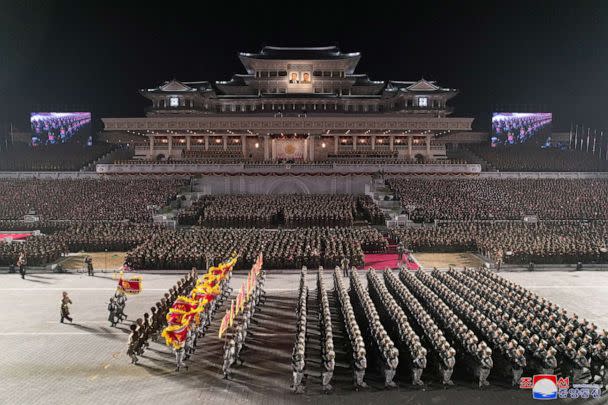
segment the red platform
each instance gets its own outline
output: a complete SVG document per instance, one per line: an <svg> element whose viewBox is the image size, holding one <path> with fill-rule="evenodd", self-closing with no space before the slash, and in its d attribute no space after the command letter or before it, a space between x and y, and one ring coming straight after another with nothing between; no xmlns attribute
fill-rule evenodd
<svg viewBox="0 0 608 405"><path fill-rule="evenodd" d="M363 269L373 268L377 270L383 270L387 267L394 269L399 267L397 258L397 254L393 253L385 253L381 254L368 254L364 255L364 264ZM408 270L419 270L419 266L416 262L412 260L406 259L406 265Z"/></svg>
<svg viewBox="0 0 608 405"><path fill-rule="evenodd" d="M24 240L28 238L28 237L32 235L31 233L0 233L0 240L1 240L8 237L12 238L14 240Z"/></svg>

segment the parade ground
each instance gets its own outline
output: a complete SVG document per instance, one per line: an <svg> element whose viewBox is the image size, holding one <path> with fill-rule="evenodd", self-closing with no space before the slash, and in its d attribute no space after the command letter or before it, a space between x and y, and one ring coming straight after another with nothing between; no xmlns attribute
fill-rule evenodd
<svg viewBox="0 0 608 405"><path fill-rule="evenodd" d="M534 403L530 390L513 389L499 382L481 391L475 388L474 382L455 379L456 387L445 390L432 381L426 391L414 390L408 382L397 378L399 389L384 391L380 375L371 371L367 378L370 388L359 392L352 390L352 376L348 364L337 363L334 379L335 393L322 395L318 361L309 360L306 395L291 394L291 355L296 329L296 295L298 272L275 274L269 271L266 284L268 299L257 314L243 354L244 364L235 368L234 380L221 379L222 343L216 336L220 316L216 316L209 332L199 343L197 351L188 362L190 369L175 373L174 354L161 342L153 342L141 358L139 365L131 365L126 353L128 327L133 320L143 315L182 274L144 274L143 293L128 298L126 309L128 320L114 328L110 328L106 307L117 283L110 273L90 277L85 274L28 274L23 281L18 274L0 274L0 306L3 310L0 316L0 343L2 350L0 373L0 404L117 404L138 403L161 404L242 404L326 403L339 404L355 403L460 404L505 404ZM544 271L500 273L505 277L526 287L604 328L608 328L608 272L588 272ZM59 303L62 291L67 291L72 299L71 313L74 322L59 323ZM311 271L307 278L311 293L316 289L316 275ZM230 283L238 288L245 276L235 275ZM333 287L330 271L325 278L328 289ZM585 403L607 403L606 396ZM310 323L317 323L317 317L310 316ZM313 336L309 345L319 342Z"/></svg>

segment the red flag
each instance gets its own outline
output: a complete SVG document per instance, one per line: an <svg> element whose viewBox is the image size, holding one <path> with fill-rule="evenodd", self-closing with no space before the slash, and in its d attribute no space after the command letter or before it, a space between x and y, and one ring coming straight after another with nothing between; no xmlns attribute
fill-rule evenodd
<svg viewBox="0 0 608 405"><path fill-rule="evenodd" d="M142 281L141 277L135 277L128 280L120 278L118 284L118 288L125 292L127 294L139 294L142 290Z"/></svg>
<svg viewBox="0 0 608 405"><path fill-rule="evenodd" d="M180 325L183 323L183 319L185 312L180 310L171 310L167 313L166 317L168 325Z"/></svg>
<svg viewBox="0 0 608 405"><path fill-rule="evenodd" d="M171 325L167 327L163 330L162 335L165 339L167 345L172 345L176 347L182 346L185 342L188 331L189 324L185 323L180 325Z"/></svg>

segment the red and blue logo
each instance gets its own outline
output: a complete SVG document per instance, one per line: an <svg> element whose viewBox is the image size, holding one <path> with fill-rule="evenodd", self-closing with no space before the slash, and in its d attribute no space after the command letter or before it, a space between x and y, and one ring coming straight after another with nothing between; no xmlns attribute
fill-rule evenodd
<svg viewBox="0 0 608 405"><path fill-rule="evenodd" d="M534 399L544 400L557 399L558 393L557 376L553 375L548 375L542 374L540 375L534 375L532 382L532 391Z"/></svg>

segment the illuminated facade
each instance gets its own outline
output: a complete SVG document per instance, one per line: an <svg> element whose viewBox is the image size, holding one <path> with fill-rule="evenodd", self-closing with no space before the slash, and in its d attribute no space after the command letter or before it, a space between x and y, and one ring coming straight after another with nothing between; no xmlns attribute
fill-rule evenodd
<svg viewBox="0 0 608 405"><path fill-rule="evenodd" d="M245 69L246 74L236 74L228 81L202 81L194 82L171 80L155 88L143 89L139 92L153 103L143 118L103 118L106 131L123 131L148 137L147 146L138 148L137 155L150 159L167 158L203 158L207 156L221 156L255 160L300 160L309 161L355 157L409 159L445 159L445 146L435 139L451 132L470 131L472 119L448 117L452 110L446 103L459 91L442 87L431 81L373 81L365 74L354 73L361 53L342 53L336 46L313 48L293 48L265 47L258 53L240 53L239 57Z"/></svg>

